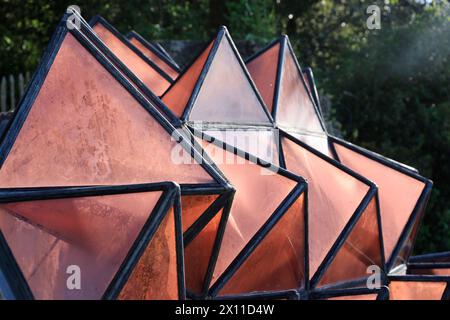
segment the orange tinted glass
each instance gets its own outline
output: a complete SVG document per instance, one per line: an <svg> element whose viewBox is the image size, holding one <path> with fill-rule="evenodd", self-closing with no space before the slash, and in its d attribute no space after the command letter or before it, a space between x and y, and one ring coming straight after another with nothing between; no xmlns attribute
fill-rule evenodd
<svg viewBox="0 0 450 320"><path fill-rule="evenodd" d="M266 168L264 168L208 142L201 141L207 153L229 180L236 190L233 203L226 227L222 243L213 277L213 283L225 270L249 241L269 218L278 206L294 187L296 182L277 174Z"/></svg>
<svg viewBox="0 0 450 320"><path fill-rule="evenodd" d="M64 40L35 101L0 172L0 187L7 187L89 185L110 185L140 183L155 181L176 181L180 183L190 183L213 182L213 180L199 164L179 160L173 150L179 147L169 134L135 99L70 33Z"/></svg>
<svg viewBox="0 0 450 320"><path fill-rule="evenodd" d="M367 270L369 266L374 266L382 267L381 248L375 196L374 196L360 217L342 246L337 253L324 275L319 284L320 285L330 284L342 281L358 279L371 275L370 271Z"/></svg>
<svg viewBox="0 0 450 320"><path fill-rule="evenodd" d="M401 246L397 256L396 257L392 266L394 268L402 264L407 264L409 258L412 253L415 240L420 224L422 216L423 216L426 205L426 203L422 203L421 207L419 209L419 213L416 217L413 226L407 235L406 240Z"/></svg>
<svg viewBox="0 0 450 320"><path fill-rule="evenodd" d="M208 57L214 42L213 40L209 45L194 62L177 80L168 90L162 97L163 102L166 104L177 117L181 117L187 104L198 79Z"/></svg>
<svg viewBox="0 0 450 320"><path fill-rule="evenodd" d="M148 58L152 61L168 75L174 80L178 77L178 72L170 67L166 62L140 42L139 40L133 37L129 40L141 53L142 53Z"/></svg>
<svg viewBox="0 0 450 320"><path fill-rule="evenodd" d="M393 281L389 283L390 295L390 300L441 300L442 296L447 285L447 282L435 282L413 281Z"/></svg>
<svg viewBox="0 0 450 320"><path fill-rule="evenodd" d="M340 160L343 164L376 183L378 185L383 232L384 245L386 260L390 258L393 250L398 241L403 230L424 188L424 183L388 167L365 156L355 152L340 144L335 143L334 145Z"/></svg>
<svg viewBox="0 0 450 320"><path fill-rule="evenodd" d="M238 59L233 51L231 43L226 36L223 36L209 68L189 117L193 121L256 123L271 123L264 110L265 107L262 105L248 79L243 68L240 64Z"/></svg>
<svg viewBox="0 0 450 320"><path fill-rule="evenodd" d="M125 44L111 32L100 23L97 23L93 28L95 32L98 36L119 59L152 91L158 96L164 93L170 85L170 82L166 79L156 70L134 52Z"/></svg>
<svg viewBox="0 0 450 320"><path fill-rule="evenodd" d="M190 292L199 293L202 291L208 265L210 261L214 244L216 240L217 234L223 211L219 211L194 239L190 243L186 245L184 253L185 253L186 283L186 287Z"/></svg>
<svg viewBox="0 0 450 320"><path fill-rule="evenodd" d="M266 236L225 285L218 295L247 293L255 291L269 291L294 289L302 287L305 279L304 269L305 263L305 246L304 197L302 194L269 232Z"/></svg>
<svg viewBox="0 0 450 320"><path fill-rule="evenodd" d="M319 265L323 260L370 188L365 184L345 172L334 165L324 160L301 146L290 140L282 137L282 145L287 169L292 172L303 177L308 181L309 213L309 240L310 276L313 276Z"/></svg>
<svg viewBox="0 0 450 320"><path fill-rule="evenodd" d="M269 49L248 63L246 65L250 74L266 105L270 112L272 112L273 104L273 99L276 82L276 75L278 67L278 61L280 46L279 42Z"/></svg>
<svg viewBox="0 0 450 320"><path fill-rule="evenodd" d="M121 265L161 195L160 191L142 193L46 200L19 202L0 205L0 228L36 299L100 299ZM73 265L79 266L81 273L81 290L69 290L66 285L68 277L67 268ZM176 231L172 227L171 234Z"/></svg>
<svg viewBox="0 0 450 320"><path fill-rule="evenodd" d="M173 210L170 210L163 220L132 272L128 280L124 286L118 298L122 300L177 300L179 297L177 271L177 257L175 227L175 222Z"/></svg>
<svg viewBox="0 0 450 320"><path fill-rule="evenodd" d="M185 232L188 228L192 226L192 225L217 198L217 195L186 195L181 198L182 213L183 227L183 232Z"/></svg>

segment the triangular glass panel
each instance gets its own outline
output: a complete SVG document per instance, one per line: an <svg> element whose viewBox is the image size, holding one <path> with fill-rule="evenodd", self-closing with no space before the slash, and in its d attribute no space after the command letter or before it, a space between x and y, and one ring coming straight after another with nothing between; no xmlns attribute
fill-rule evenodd
<svg viewBox="0 0 450 320"><path fill-rule="evenodd" d="M211 138L196 132L206 140L198 139L208 156L226 176L236 190L221 245L217 261L212 278L212 292L214 296L227 281L223 282L235 263L239 260L239 255L246 250L246 246L258 233L271 217L280 205L289 195L302 179L295 180L281 169L273 166L267 168L257 164L257 158L250 160L249 155L242 154L217 140L213 143L209 142Z"/></svg>
<svg viewBox="0 0 450 320"><path fill-rule="evenodd" d="M273 43L250 59L247 62L251 76L253 77L258 88L266 98L266 104L272 96L271 108L273 117L278 125L289 132L306 132L325 133L318 110L313 101L294 53L287 37L283 36L277 42ZM271 64L267 77L264 77L266 66ZM277 75L274 78L273 71L276 65Z"/></svg>
<svg viewBox="0 0 450 320"><path fill-rule="evenodd" d="M271 120L262 100L255 88L226 28L222 28L213 42L200 56L180 77L180 81L175 82L164 96L163 100L173 111L183 109L185 120L194 121L232 123L261 123L270 124ZM174 103L170 101L179 96L182 97L182 101L187 103L180 108L179 103ZM200 65L204 66L200 73ZM203 62L207 53L207 60ZM191 86L195 80L195 87ZM177 92L171 94L172 89Z"/></svg>
<svg viewBox="0 0 450 320"><path fill-rule="evenodd" d="M403 281L399 279L394 280L389 282L389 300L441 300L448 284L442 280L441 282L435 281L412 281L414 280Z"/></svg>
<svg viewBox="0 0 450 320"><path fill-rule="evenodd" d="M230 194L232 189L221 175L200 157L200 153L194 150L187 139L180 139L180 134L140 93L84 35L88 30L68 29L64 19L60 24L37 72L34 76L16 115L0 147L1 168L0 173L0 188L105 185L116 185L165 181L174 181L180 184L184 194L191 196L204 196ZM197 208L183 207L189 216L202 216Z"/></svg>
<svg viewBox="0 0 450 320"><path fill-rule="evenodd" d="M47 188L2 190L0 210L0 229L34 298L39 299L100 299L109 293L114 295L114 289L121 286L119 280L127 275L127 269L133 269L136 263L134 259L142 254L142 248L146 248L148 241L163 228L165 237L169 239L181 237L181 227L174 224L167 226L160 220L164 218L173 221L180 212L173 213L165 203L171 204L175 198L175 185L154 184L154 185L138 185L115 187ZM166 248L152 246L147 249L154 255L162 255L170 253L175 262L173 271L176 275L184 270L176 263L182 256L181 248L173 247L166 253ZM176 288L175 293L177 300L184 285L176 277L169 282ZM75 274L78 269L79 279L72 282L80 287L76 290L68 286L70 274ZM158 281L163 281L164 275L157 274Z"/></svg>
<svg viewBox="0 0 450 320"><path fill-rule="evenodd" d="M302 195L295 202L283 215L280 219L266 235L233 276L227 282L223 288L218 295L227 295L255 292L280 291L284 290L304 288L306 276L305 271L305 209L304 196Z"/></svg>
<svg viewBox="0 0 450 320"><path fill-rule="evenodd" d="M364 155L363 149L359 152L354 148L344 142L334 140L333 145L340 162L345 165L375 182L379 188L380 207L383 231L383 238L386 261L393 261L397 258L393 256L394 251L399 244L403 232L415 209L422 194L426 191L428 183L420 180L410 174L406 174L398 169L401 166L391 167L371 156L367 151ZM397 190L402 190L401 194ZM390 267L393 267L392 262Z"/></svg>
<svg viewBox="0 0 450 320"><path fill-rule="evenodd" d="M340 248L338 248L334 258L324 274L318 285L319 286L326 284L344 282L350 279L363 279L368 277L371 273L369 267L375 266L381 269L384 263L382 260L382 250L380 230L378 222L378 214L376 204L376 199L373 198L352 227L345 241Z"/></svg>
<svg viewBox="0 0 450 320"><path fill-rule="evenodd" d="M311 278L325 265L331 262L327 257L344 229L348 224L354 214L362 210L361 206L365 198L371 195L371 190L375 188L366 181L361 179L349 170L338 165L330 159L304 144L293 137L282 133L281 144L284 155L285 163L288 170L303 177L308 180L309 200L309 265ZM352 276L344 280L353 280ZM362 254L370 255L369 251Z"/></svg>

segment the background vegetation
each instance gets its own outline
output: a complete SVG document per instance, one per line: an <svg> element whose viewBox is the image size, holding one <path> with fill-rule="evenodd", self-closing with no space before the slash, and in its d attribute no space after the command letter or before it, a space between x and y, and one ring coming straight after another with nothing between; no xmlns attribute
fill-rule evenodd
<svg viewBox="0 0 450 320"><path fill-rule="evenodd" d="M416 248L416 252L450 250L450 13L448 1L391 0L291 1L282 0L182 1L166 0L150 1L138 0L120 1L112 0L82 1L0 0L0 76L34 69L58 21L69 4L76 4L81 7L83 16L87 19L98 12L123 32L134 29L149 39L184 39L207 40L220 24L227 25L233 37L263 45L282 33L288 33L303 65L311 66L315 72L322 98L326 103L329 119L346 139L417 168L423 175L434 180L434 188ZM371 4L378 4L382 11L381 30L369 30L366 26L366 7Z"/></svg>

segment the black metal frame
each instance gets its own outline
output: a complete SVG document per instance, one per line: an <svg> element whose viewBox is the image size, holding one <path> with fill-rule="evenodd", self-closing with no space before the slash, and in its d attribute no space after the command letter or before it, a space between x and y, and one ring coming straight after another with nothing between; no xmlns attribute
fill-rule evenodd
<svg viewBox="0 0 450 320"><path fill-rule="evenodd" d="M333 136L328 136L330 142L339 144L355 152L381 164L406 175L423 183L424 183L424 187L420 196L410 216L390 257L388 257L387 264L387 270L390 270L394 265L397 256L400 252L411 233L417 219L421 219L433 185L432 181L421 176L415 172L399 164L360 147L340 139ZM408 259L404 262L407 263Z"/></svg>
<svg viewBox="0 0 450 320"><path fill-rule="evenodd" d="M85 34L92 34L82 19L81 29L73 28L67 29L68 18L76 11L64 15L57 27L38 67L32 78L25 94L16 110L9 129L0 145L0 167L2 166L8 155L27 117L61 45L66 35L70 33L136 100L166 131L171 136L177 138L177 142L195 159L198 160L200 166L214 179L214 183L181 184L181 195L210 195L212 194L231 198L234 193L234 189L226 180L221 172L215 167L209 163L205 162L201 157L202 151L200 147L191 145L188 139L177 130L171 124L152 104L117 68L93 42L94 37L88 38ZM197 223L195 228L190 228L188 241L202 231L201 227L206 225L205 221L212 219L211 209L208 208L210 214L202 214L198 220L203 223ZM224 207L224 216L227 216L227 206ZM217 251L219 240L217 238L215 247ZM216 209L218 204L213 204ZM220 207L216 213L220 213ZM210 264L215 263L210 260ZM218 233L223 232L219 229Z"/></svg>
<svg viewBox="0 0 450 320"><path fill-rule="evenodd" d="M295 290L297 296L305 293L309 288L309 252L308 245L309 241L308 222L308 202L307 183L303 178L292 173L282 168L273 165L257 157L206 134L192 127L187 126L194 136L214 144L226 151L230 152L262 167L271 166L275 173L298 182L298 183L272 214L266 222L255 234L249 242L211 287L208 292L208 296L212 298L216 298L221 290L228 281L262 241L297 199L304 193L304 202L304 228L305 232L304 239L305 248L304 267L305 272L304 289L292 288L287 290L262 292L224 296L225 299L237 299L264 298L269 299L275 296L280 297L291 297ZM204 153L204 158L211 162L208 155Z"/></svg>
<svg viewBox="0 0 450 320"><path fill-rule="evenodd" d="M280 141L279 145L282 146L281 139L285 138L289 140L317 156L318 157L351 176L369 187L368 191L353 214L344 228L341 232L333 245L320 265L318 269L311 279L311 288L316 288L328 268L331 264L338 252L364 212L371 200L375 197L376 205L376 209L378 225L379 239L382 266L380 266L385 276L386 272L385 266L384 245L382 231L382 226L378 190L377 186L369 180L333 159L330 158L298 139L281 129L279 136ZM344 284L350 284L353 282L351 281L345 281Z"/></svg>
<svg viewBox="0 0 450 320"><path fill-rule="evenodd" d="M146 98L168 119L174 127L180 127L181 123L177 117L173 113L139 78L119 59L97 35L95 32L78 12L74 11L74 13L80 21L80 30L96 47L129 81L133 83Z"/></svg>
<svg viewBox="0 0 450 320"><path fill-rule="evenodd" d="M348 296L358 296L362 295L375 294L377 295L376 300L388 300L389 296L389 290L387 286L383 286L377 289L359 288L333 289L320 290L320 289L311 291L308 298L311 300L323 300L331 298L343 297Z"/></svg>
<svg viewBox="0 0 450 320"><path fill-rule="evenodd" d="M0 115L0 142L1 142L5 133L9 127L10 123L13 116L13 112L2 112Z"/></svg>
<svg viewBox="0 0 450 320"><path fill-rule="evenodd" d="M117 37L118 41L119 40L130 49L151 67L155 70L166 80L171 84L174 80L168 75L158 66L140 51L136 47L130 43L126 37L121 34L118 30L102 17L98 15L95 16L90 19L89 24L93 29L96 24L100 24Z"/></svg>
<svg viewBox="0 0 450 320"><path fill-rule="evenodd" d="M388 282L390 283L393 281L402 281L407 282L405 281L414 282L445 282L447 283L446 288L443 293L441 300L450 300L450 276L446 276L426 275L388 275Z"/></svg>
<svg viewBox="0 0 450 320"><path fill-rule="evenodd" d="M355 145L331 135L326 132L328 140L328 146L335 160L341 162L335 148L334 143L339 144L361 155L399 172L404 174L425 184L424 188L413 210L409 219L402 232L399 240L393 252L386 262L386 272L394 266L396 258L412 231L416 219L421 219L420 213L423 215L422 207L424 210L430 194L433 184L431 180L425 178L419 175L417 170L401 163ZM318 117L319 120L325 129L325 124L322 117ZM312 70L308 73L311 75L310 81L314 81ZM315 82L311 82L310 84L312 88L316 88ZM317 90L315 89L309 94L317 94ZM316 95L315 100L319 101L319 97ZM309 92L308 88L305 89Z"/></svg>
<svg viewBox="0 0 450 320"><path fill-rule="evenodd" d="M183 124L189 121L189 116L195 104L197 98L206 76L214 59L220 43L224 36L228 41L248 81L268 119L267 125L273 124L273 120L254 82L249 74L247 69L226 27L222 25L217 33L208 43L208 46L212 41L213 44L192 92L185 107L184 108L183 113L180 119ZM184 70L166 91L161 97L162 98L171 90L184 75L189 70L189 66L184 69ZM204 51L203 49L193 61L193 64Z"/></svg>
<svg viewBox="0 0 450 320"><path fill-rule="evenodd" d="M413 270L428 270L437 269L435 270L443 269L448 270L448 276L450 276L450 252L442 252L438 253L434 253L415 256L410 257L407 266L407 274L416 274ZM449 288L450 291L450 285Z"/></svg>
<svg viewBox="0 0 450 320"><path fill-rule="evenodd" d="M143 46L152 52L162 60L174 71L178 73L180 73L180 69L178 65L168 54L162 47L159 48L155 45L148 41L144 38L138 33L136 31L132 30L125 36L129 42L133 38L140 42Z"/></svg>
<svg viewBox="0 0 450 320"><path fill-rule="evenodd" d="M409 260L410 264L423 263L437 263L442 262L442 259L450 261L450 251L445 252L431 253L421 255L411 256Z"/></svg>
<svg viewBox="0 0 450 320"><path fill-rule="evenodd" d="M303 74L306 75L307 80L306 81L308 82L311 93L311 95L313 99L322 118L323 120L323 112L319 97L318 91L315 82L314 75L311 68L307 67L302 69ZM308 90L308 85L307 88ZM326 130L326 125L325 128Z"/></svg>
<svg viewBox="0 0 450 320"><path fill-rule="evenodd" d="M65 187L19 188L0 189L0 204L55 199L61 199L136 193L159 191L163 192L139 234L132 245L126 257L105 291L102 298L108 300L117 298L130 276L132 272L154 235L163 220L173 207L173 211L175 224L176 244L178 293L179 299L185 299L184 266L184 259L180 201L180 187L174 182L160 182L156 183L110 186L87 186ZM3 277L5 282L0 281L0 290L6 299L35 299L5 239L0 231L0 273Z"/></svg>

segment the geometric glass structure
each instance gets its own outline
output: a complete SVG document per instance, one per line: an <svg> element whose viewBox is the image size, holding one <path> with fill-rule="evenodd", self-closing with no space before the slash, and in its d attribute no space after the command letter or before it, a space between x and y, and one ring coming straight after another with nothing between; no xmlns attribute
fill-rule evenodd
<svg viewBox="0 0 450 320"><path fill-rule="evenodd" d="M274 119L277 126L280 130L280 163L289 170L306 178L310 184L310 266L313 286L323 286L330 283L367 278L367 266L374 265L384 268L384 261L379 224L379 210L375 185L347 167L338 164L329 158L326 132L319 111L312 100L295 56L287 38L284 36L248 59L246 65ZM317 149L325 152L321 154Z"/></svg>
<svg viewBox="0 0 450 320"><path fill-rule="evenodd" d="M217 215L226 216L226 203L234 190L210 164L201 162L201 154L188 143L134 86L111 63L85 35L89 30L68 29L69 15L65 15L53 37L39 67L0 147L0 157L2 165L0 172L0 187L5 188L42 187L105 186L173 181L180 184L182 197L181 201L183 220L183 228L192 239L204 235L202 226ZM209 242L197 242L196 250L191 250L189 259L193 262ZM205 231L216 247L220 239L210 235L220 234L220 226ZM210 260L203 261L205 270L215 262L213 254ZM174 150L180 151L184 158L174 158ZM186 272L190 271L192 265L186 264Z"/></svg>
<svg viewBox="0 0 450 320"><path fill-rule="evenodd" d="M297 175L308 179L310 185L309 192L309 257L311 285L316 286L345 281L366 279L367 275L367 267L374 264L383 269L384 265L379 225L379 211L376 201L376 188L372 183L322 155L318 152L286 133L273 128L272 120L244 65L243 64L226 29L222 28L214 39L175 82L161 98L173 112L193 130L197 130L240 151L247 152L270 165L279 165ZM238 193L239 187L232 182ZM220 161L216 163L222 171ZM233 173L224 172L227 177ZM248 140L254 144L245 144ZM347 268L342 267L347 263Z"/></svg>
<svg viewBox="0 0 450 320"><path fill-rule="evenodd" d="M243 63L226 28L222 27L208 46L177 79L162 97L163 102L171 109L173 113L183 121L198 121L216 123L244 124L259 123L271 124L271 118L264 106L260 97L256 92Z"/></svg>
<svg viewBox="0 0 450 320"><path fill-rule="evenodd" d="M295 137L329 157L339 162L355 172L375 183L378 187L379 204L381 215L383 240L387 267L387 272L398 265L406 263L412 249L412 245L431 190L432 182L424 178L411 168L327 134L321 111L318 104L319 100L311 71L307 69L302 72L288 39L285 35L247 60L246 64L257 86L271 107L272 114L278 125ZM303 114L303 118L296 118L294 127L285 120L284 112L288 109L288 114ZM268 72L269 76L264 78L263 70L268 70L270 66L273 70ZM292 69L297 69L294 77ZM291 103L294 98L297 104ZM403 190L401 195L396 191Z"/></svg>
<svg viewBox="0 0 450 320"><path fill-rule="evenodd" d="M109 187L87 187L27 188L7 190L0 193L0 237L2 253L0 291L5 298L18 299L99 299L134 298L138 292L146 292L145 299L182 299L185 295L183 272L183 255L180 208L179 203L179 186L172 183L158 183ZM79 289L74 291L70 286L70 275L73 270L80 272Z"/></svg>
<svg viewBox="0 0 450 320"><path fill-rule="evenodd" d="M63 17L29 86L12 120L0 118L0 297L11 299L207 299L310 299L351 300L450 299L450 254L444 253L409 258L431 188L431 182L420 176L416 170L329 135L326 129L311 69L301 69L287 37L282 37L248 60L246 68L226 28L222 27L204 50L183 73L162 47L148 42L135 32L130 32L126 38L101 17L93 17L90 25L74 10ZM376 266L381 274L381 287L368 289L370 268Z"/></svg>
<svg viewBox="0 0 450 320"><path fill-rule="evenodd" d="M226 28L222 27L207 47L177 79L162 97L163 101L181 121L186 123L186 129L192 131L206 153L204 157L210 159L227 178L236 190L210 285L207 291L211 297L249 297L256 292L264 293L263 296L270 296L276 293L285 296L291 295L293 290L306 290L308 279L305 265L306 221L304 217L307 207L303 196L299 198L301 178L273 165L271 159L278 161L278 152L271 118L253 84ZM264 147L249 154L245 144L250 141L257 141ZM276 264L268 258L275 254L280 255ZM286 246L292 247L292 252L282 248ZM256 268L261 271L256 273L251 272ZM295 197L289 194L295 191Z"/></svg>
<svg viewBox="0 0 450 320"><path fill-rule="evenodd" d="M307 213L306 184L303 179L275 166L268 167L261 164L260 159L200 132L193 130L198 142L203 145L206 159L214 162L225 175L236 190L212 278L208 294L213 297L219 296L231 298L248 297L255 292L262 292L261 296L275 294L289 296L294 289L305 290L308 280L306 252L307 244Z"/></svg>

